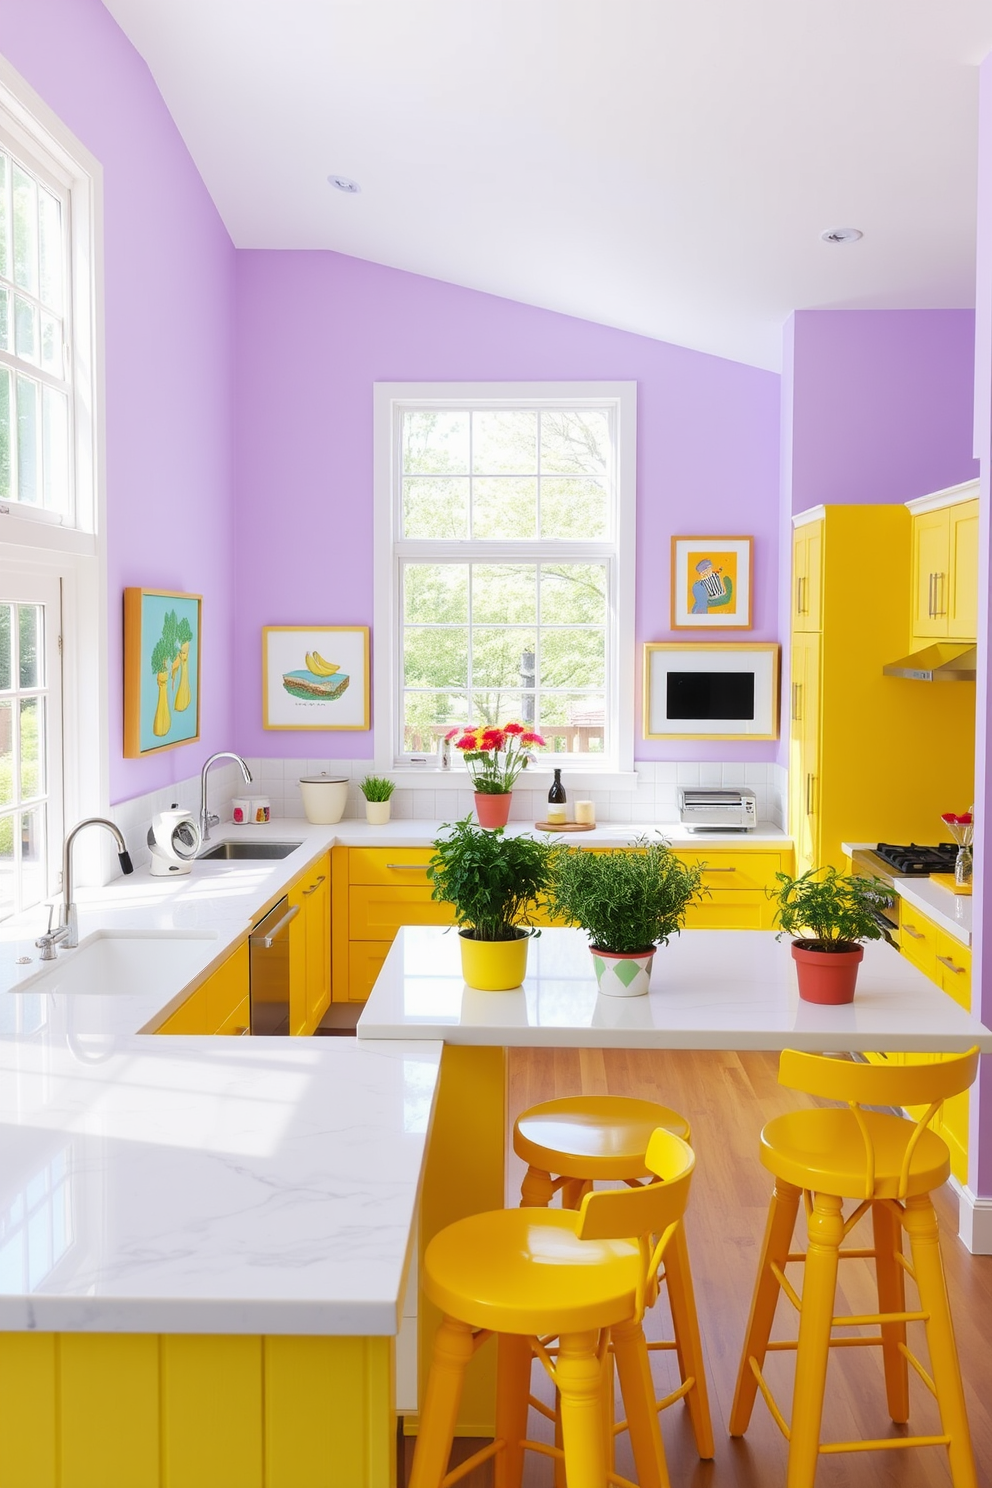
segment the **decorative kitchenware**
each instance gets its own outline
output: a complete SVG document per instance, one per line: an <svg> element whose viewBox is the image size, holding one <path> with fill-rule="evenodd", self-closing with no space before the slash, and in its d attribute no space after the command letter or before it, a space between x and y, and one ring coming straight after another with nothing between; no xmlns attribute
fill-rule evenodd
<svg viewBox="0 0 992 1488"><path fill-rule="evenodd" d="M154 814L147 835L147 844L151 853L149 871L154 876L167 876L189 874L201 844L201 834L192 812L179 808L175 802L172 809Z"/></svg>
<svg viewBox="0 0 992 1488"><path fill-rule="evenodd" d="M337 823L342 819L348 802L349 779L345 777L333 777L324 772L317 775L301 778L300 782L304 811L309 822L322 825Z"/></svg>

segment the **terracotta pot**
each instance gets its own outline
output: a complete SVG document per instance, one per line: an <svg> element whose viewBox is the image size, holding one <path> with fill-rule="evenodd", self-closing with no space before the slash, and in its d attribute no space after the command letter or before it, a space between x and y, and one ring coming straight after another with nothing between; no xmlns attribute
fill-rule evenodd
<svg viewBox="0 0 992 1488"><path fill-rule="evenodd" d="M863 946L847 942L848 950L831 952L811 948L809 943L792 941L792 954L796 963L800 998L812 1003L834 1005L850 1003L854 1000L857 973L864 954Z"/></svg>
<svg viewBox="0 0 992 1488"><path fill-rule="evenodd" d="M599 992L614 997L632 997L646 995L649 990L651 972L656 948L627 953L613 952L590 946Z"/></svg>
<svg viewBox="0 0 992 1488"><path fill-rule="evenodd" d="M530 937L522 929L512 939L493 941L475 939L473 932L459 931L463 976L469 988L486 991L508 991L520 987L526 974L527 954Z"/></svg>
<svg viewBox="0 0 992 1488"><path fill-rule="evenodd" d="M480 827L493 829L506 826L509 819L512 792L494 794L475 792L474 797L476 812Z"/></svg>

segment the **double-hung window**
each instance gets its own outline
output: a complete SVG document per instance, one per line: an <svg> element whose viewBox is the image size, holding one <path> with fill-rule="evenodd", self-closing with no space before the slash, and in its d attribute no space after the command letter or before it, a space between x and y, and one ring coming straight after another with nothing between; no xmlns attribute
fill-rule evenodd
<svg viewBox="0 0 992 1488"><path fill-rule="evenodd" d="M632 768L631 719L634 391L633 384L378 385L376 390L377 454L376 754L380 763L396 766L436 753L441 738L456 725L497 725L515 718L542 735L548 744L542 763L559 758L598 772Z"/></svg>

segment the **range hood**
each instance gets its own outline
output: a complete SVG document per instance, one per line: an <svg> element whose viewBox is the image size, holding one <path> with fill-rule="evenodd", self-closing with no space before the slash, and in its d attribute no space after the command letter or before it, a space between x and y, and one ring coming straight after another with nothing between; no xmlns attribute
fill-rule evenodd
<svg viewBox="0 0 992 1488"><path fill-rule="evenodd" d="M935 643L883 667L883 675L929 682L972 682L976 681L977 649L974 644Z"/></svg>

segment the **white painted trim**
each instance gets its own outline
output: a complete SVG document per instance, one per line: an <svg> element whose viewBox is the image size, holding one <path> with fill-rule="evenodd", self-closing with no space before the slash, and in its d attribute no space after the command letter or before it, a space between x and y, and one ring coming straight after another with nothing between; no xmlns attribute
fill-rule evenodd
<svg viewBox="0 0 992 1488"><path fill-rule="evenodd" d="M992 1255L992 1198L976 1196L967 1185L962 1185L953 1177L948 1181L959 1197L959 1237L970 1253L978 1255Z"/></svg>
<svg viewBox="0 0 992 1488"><path fill-rule="evenodd" d="M636 382L390 383L374 383L374 612L373 651L378 650L373 669L373 726L375 734L375 768L393 774L397 768L393 734L399 693L394 640L398 619L398 561L394 533L398 514L395 508L396 405L412 406L481 407L518 406L524 402L569 406L614 404L616 412L616 485L617 493L616 574L612 597L615 609L612 667L613 693L606 701L615 723L615 754L604 760L602 771L584 758L583 774L591 779L629 775L633 771L635 687L634 581L636 554ZM563 557L569 545L562 544Z"/></svg>
<svg viewBox="0 0 992 1488"><path fill-rule="evenodd" d="M974 499L979 497L980 482L977 478L971 481L922 497L907 501L904 504L911 513L915 515L940 509Z"/></svg>
<svg viewBox="0 0 992 1488"><path fill-rule="evenodd" d="M827 508L823 505L819 505L792 516L792 524L794 528L824 519Z"/></svg>

